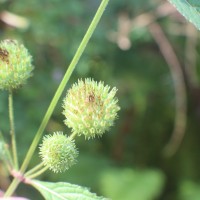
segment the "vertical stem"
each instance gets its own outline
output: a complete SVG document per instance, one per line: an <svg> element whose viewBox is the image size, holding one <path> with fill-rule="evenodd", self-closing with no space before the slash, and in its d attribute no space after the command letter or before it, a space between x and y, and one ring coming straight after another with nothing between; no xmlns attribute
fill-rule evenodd
<svg viewBox="0 0 200 200"><path fill-rule="evenodd" d="M15 167L17 171L18 169L18 161L17 152L16 139L15 134L14 119L13 103L13 94L12 90L9 90L8 103L9 101L8 105L9 109L9 114L10 128L11 142L12 150L12 154L14 162L14 167Z"/></svg>

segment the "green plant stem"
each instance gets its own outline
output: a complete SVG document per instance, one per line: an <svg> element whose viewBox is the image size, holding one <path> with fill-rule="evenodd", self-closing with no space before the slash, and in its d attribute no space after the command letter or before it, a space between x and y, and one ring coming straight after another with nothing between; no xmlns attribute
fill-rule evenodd
<svg viewBox="0 0 200 200"><path fill-rule="evenodd" d="M43 166L43 168L39 170L34 173L30 174L31 175L26 176L26 178L31 179L38 177L40 175L45 172L48 168L46 165L44 168Z"/></svg>
<svg viewBox="0 0 200 200"><path fill-rule="evenodd" d="M12 182L6 192L5 191L4 197L8 197L12 195L15 189L16 189L20 182L20 180L16 178L14 178Z"/></svg>
<svg viewBox="0 0 200 200"><path fill-rule="evenodd" d="M17 152L16 139L15 134L14 119L13 103L13 94L12 90L9 90L8 103L9 101L8 105L9 109L9 115L10 127L11 141L12 149L12 153L14 164L15 169L18 170L18 159Z"/></svg>
<svg viewBox="0 0 200 200"><path fill-rule="evenodd" d="M76 132L73 132L69 137L71 140L74 139L77 134Z"/></svg>
<svg viewBox="0 0 200 200"><path fill-rule="evenodd" d="M40 163L34 167L24 174L25 178L26 177L34 173L39 170L39 169L44 167L44 164L42 163Z"/></svg>
<svg viewBox="0 0 200 200"><path fill-rule="evenodd" d="M44 117L32 143L30 147L22 165L20 169L21 173L24 173L27 168L29 163L36 148L47 124L59 99L70 77L76 66L90 39L96 27L100 20L109 1L110 0L102 0L102 1L90 25L74 56L62 80L50 104ZM12 194L15 190L17 186L17 184L10 184L12 185L8 188L9 192L9 195L13 195ZM14 181L16 182L15 178Z"/></svg>
<svg viewBox="0 0 200 200"><path fill-rule="evenodd" d="M5 140L3 136L2 132L0 132L0 139L3 143L4 145L5 155L6 153L5 158L7 159L4 159L5 162L8 167L8 171L9 170L13 169L14 165L14 164L10 151L9 152L6 142L5 144Z"/></svg>

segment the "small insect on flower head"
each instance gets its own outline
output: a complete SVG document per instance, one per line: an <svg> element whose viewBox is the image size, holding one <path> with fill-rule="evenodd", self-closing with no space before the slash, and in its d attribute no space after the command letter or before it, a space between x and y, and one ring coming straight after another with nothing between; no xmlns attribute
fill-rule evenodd
<svg viewBox="0 0 200 200"><path fill-rule="evenodd" d="M63 113L66 118L64 122L70 128L72 128L72 132L74 132L80 135L84 135L86 139L93 138L96 136L100 136L112 126L117 116L117 113L120 109L117 98L115 96L117 90L116 88L110 89L110 86L105 86L103 82L97 82L89 78L84 80L86 81L80 80L71 87L67 93L66 98L65 96L63 106L64 110Z"/></svg>
<svg viewBox="0 0 200 200"><path fill-rule="evenodd" d="M0 42L0 89L9 90L18 88L26 82L26 81L32 74L33 67L31 63L32 62L32 58L25 47L21 44L20 44L15 40L4 40Z"/></svg>

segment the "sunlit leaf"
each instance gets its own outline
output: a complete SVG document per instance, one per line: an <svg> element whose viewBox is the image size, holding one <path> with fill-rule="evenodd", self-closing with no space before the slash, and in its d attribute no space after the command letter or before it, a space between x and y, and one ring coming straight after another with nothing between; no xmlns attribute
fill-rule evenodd
<svg viewBox="0 0 200 200"><path fill-rule="evenodd" d="M68 183L60 182L55 183L51 182L45 182L36 180L32 180L31 179L30 184L34 187L44 196L46 200L105 200L105 198L96 196L96 194L90 192L87 188L81 187L80 186Z"/></svg>
<svg viewBox="0 0 200 200"><path fill-rule="evenodd" d="M198 0L169 0L177 9L184 17L196 26L196 28L200 30L200 1Z"/></svg>

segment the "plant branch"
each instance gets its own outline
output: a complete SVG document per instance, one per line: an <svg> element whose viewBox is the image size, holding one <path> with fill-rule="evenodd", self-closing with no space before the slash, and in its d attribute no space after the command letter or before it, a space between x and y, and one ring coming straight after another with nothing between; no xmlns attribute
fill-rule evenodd
<svg viewBox="0 0 200 200"><path fill-rule="evenodd" d="M25 178L26 177L34 173L39 170L39 169L44 167L44 164L42 163L40 163L34 167L24 174Z"/></svg>
<svg viewBox="0 0 200 200"><path fill-rule="evenodd" d="M190 88L196 88L200 85L199 84L197 73L198 74L196 67L197 57L197 51L196 49L198 41L198 31L191 23L187 23L185 26L186 30L185 32L187 33L186 35L185 60L185 66L186 74L189 84Z"/></svg>
<svg viewBox="0 0 200 200"><path fill-rule="evenodd" d="M12 150L12 154L14 162L14 166L16 169L17 171L18 169L18 160L17 151L16 140L15 133L14 118L13 103L13 94L12 90L9 90L8 105L9 103L9 113L10 129L11 140Z"/></svg>
<svg viewBox="0 0 200 200"><path fill-rule="evenodd" d="M8 170L10 170L14 167L14 163L10 152L8 148L8 146L5 142L5 140L1 131L0 132L0 140L3 142L4 148L3 150L5 151L5 160L6 158L5 163L7 166Z"/></svg>
<svg viewBox="0 0 200 200"><path fill-rule="evenodd" d="M29 163L42 135L45 128L51 116L64 89L70 77L76 66L90 39L92 35L96 28L96 27L100 20L109 1L110 0L102 0L102 1L90 25L74 56L62 80L50 104L44 117L32 143L25 158L20 170L21 173L24 173L27 168ZM19 181L15 178L8 189L8 191L6 194L7 196L12 195L19 183Z"/></svg>
<svg viewBox="0 0 200 200"><path fill-rule="evenodd" d="M49 167L45 166L43 168L39 170L34 173L30 174L25 177L28 179L33 179L37 177L46 171L48 168Z"/></svg>
<svg viewBox="0 0 200 200"><path fill-rule="evenodd" d="M175 119L173 132L171 138L169 142L164 149L164 154L168 156L173 156L171 155L175 154L181 143L183 139L185 132L187 117L186 113L187 111L187 107L186 103L187 99L186 94L186 86L184 81L184 77L182 69L178 59L170 43L158 23L152 23L148 28L159 48L165 60L169 67L174 85L175 95Z"/></svg>
<svg viewBox="0 0 200 200"><path fill-rule="evenodd" d="M167 2L159 4L159 5L151 11L145 12L137 16L132 19L129 15L129 13L124 11L119 13L118 18L118 28L117 32L113 31L108 35L110 41L117 43L117 44L121 49L126 50L130 48L131 46L130 35L135 29L147 27L147 26L161 18L168 16L178 11L168 2Z"/></svg>
<svg viewBox="0 0 200 200"><path fill-rule="evenodd" d="M4 197L8 197L12 195L17 186L19 185L20 181L20 180L15 177L7 190L4 195Z"/></svg>
<svg viewBox="0 0 200 200"><path fill-rule="evenodd" d="M78 133L74 132L68 137L72 140L73 140L77 134Z"/></svg>

